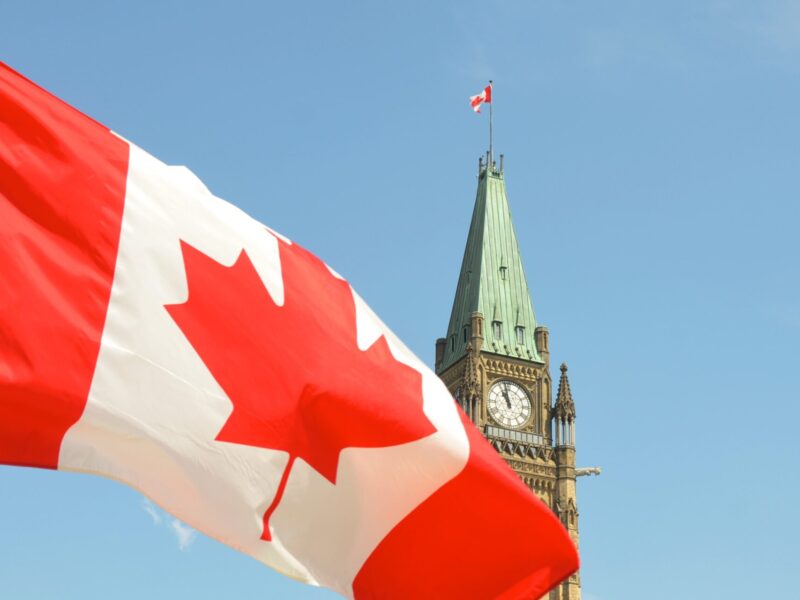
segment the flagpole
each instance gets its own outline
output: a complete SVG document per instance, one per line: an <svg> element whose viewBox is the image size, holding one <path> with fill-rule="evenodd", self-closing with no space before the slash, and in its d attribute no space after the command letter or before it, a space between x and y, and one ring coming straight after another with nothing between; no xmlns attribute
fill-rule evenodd
<svg viewBox="0 0 800 600"><path fill-rule="evenodd" d="M489 103L489 163L486 168L492 169L493 159L493 139L492 120L493 114L493 88L491 91L492 97ZM493 81L492 80L489 80L489 85L491 89Z"/></svg>

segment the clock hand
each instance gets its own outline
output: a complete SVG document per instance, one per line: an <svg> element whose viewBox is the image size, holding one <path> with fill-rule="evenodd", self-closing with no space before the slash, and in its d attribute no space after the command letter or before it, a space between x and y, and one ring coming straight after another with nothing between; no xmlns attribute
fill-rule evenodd
<svg viewBox="0 0 800 600"><path fill-rule="evenodd" d="M511 402L507 389L507 384L504 384L504 387L502 393L506 401L507 407L509 409L511 409Z"/></svg>

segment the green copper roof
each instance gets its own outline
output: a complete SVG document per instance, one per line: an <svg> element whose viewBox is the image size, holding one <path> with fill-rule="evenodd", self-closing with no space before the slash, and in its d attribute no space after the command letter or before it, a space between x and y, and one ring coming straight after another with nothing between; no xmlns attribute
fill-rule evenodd
<svg viewBox="0 0 800 600"><path fill-rule="evenodd" d="M535 346L534 331L537 325L507 198L503 173L492 168L483 168L480 174L475 204L449 324L445 349L440 372L464 356L469 338L470 317L474 311L484 315L484 335L483 350L495 354L543 362Z"/></svg>

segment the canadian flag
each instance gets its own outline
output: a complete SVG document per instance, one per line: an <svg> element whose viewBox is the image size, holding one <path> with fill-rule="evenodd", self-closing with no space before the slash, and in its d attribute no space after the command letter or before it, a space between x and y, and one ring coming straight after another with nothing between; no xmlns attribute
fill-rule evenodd
<svg viewBox="0 0 800 600"><path fill-rule="evenodd" d="M216 197L185 167L168 166L0 64L0 463L94 473L128 484L193 527L290 576L355 598L536 598L578 568L577 551L556 516L530 492L461 413L442 382L393 335L342 278L309 252Z"/></svg>
<svg viewBox="0 0 800 600"><path fill-rule="evenodd" d="M476 95L470 97L470 104L474 111L474 112L479 113L481 104L486 103L492 103L492 84L490 83L480 94Z"/></svg>

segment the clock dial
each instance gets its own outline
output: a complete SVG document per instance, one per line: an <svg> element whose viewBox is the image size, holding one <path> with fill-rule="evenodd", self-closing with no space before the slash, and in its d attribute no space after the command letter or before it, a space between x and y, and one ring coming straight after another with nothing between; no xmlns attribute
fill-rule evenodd
<svg viewBox="0 0 800 600"><path fill-rule="evenodd" d="M511 428L517 428L524 424L529 418L531 413L531 406L529 396L520 385L512 381L504 380L496 383L490 388L488 398L488 409L490 416L499 424Z"/></svg>

